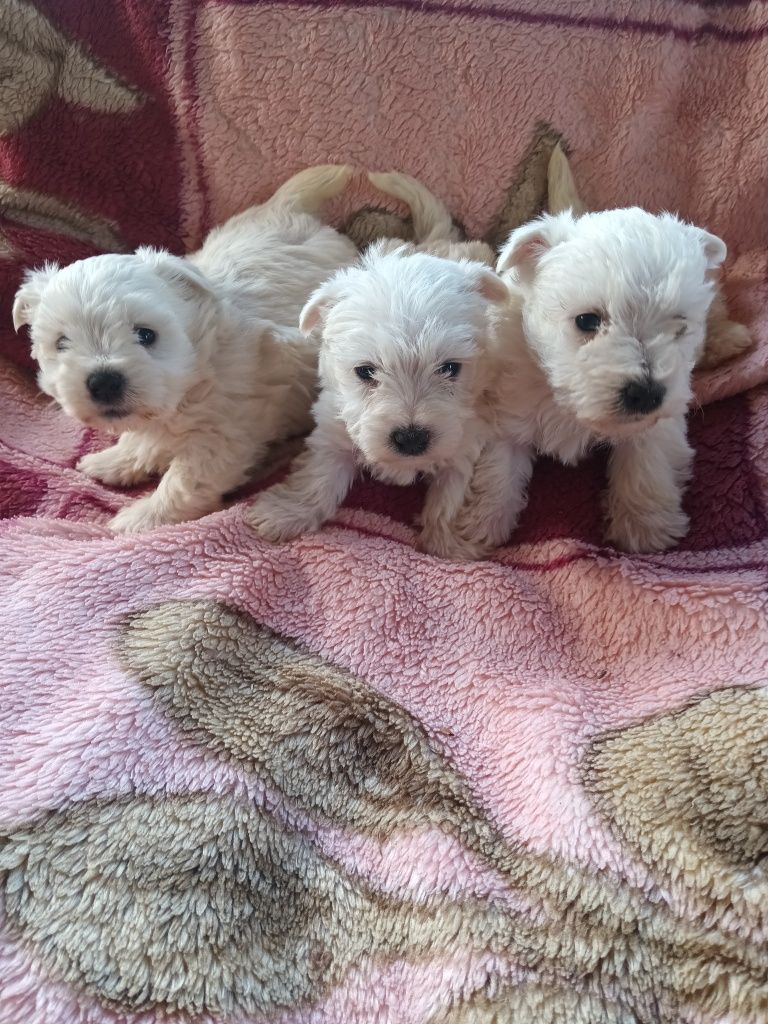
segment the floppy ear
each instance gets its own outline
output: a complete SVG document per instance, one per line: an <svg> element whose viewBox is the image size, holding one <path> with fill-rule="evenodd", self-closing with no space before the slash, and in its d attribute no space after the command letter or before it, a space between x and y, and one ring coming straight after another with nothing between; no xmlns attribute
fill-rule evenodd
<svg viewBox="0 0 768 1024"><path fill-rule="evenodd" d="M202 272L185 258L172 255L166 251L149 247L141 247L136 250L135 255L149 264L158 275L191 298L210 297L214 295L214 291L210 282Z"/></svg>
<svg viewBox="0 0 768 1024"><path fill-rule="evenodd" d="M508 287L505 283L493 270L484 268L477 274L475 288L488 302L496 304L503 303L509 298L510 294Z"/></svg>
<svg viewBox="0 0 768 1024"><path fill-rule="evenodd" d="M13 303L12 314L14 330L18 331L19 327L23 324L31 324L36 310L40 302L43 289L57 272L60 268L56 263L47 263L40 269L27 271L23 281L17 292Z"/></svg>
<svg viewBox="0 0 768 1024"><path fill-rule="evenodd" d="M501 249L496 268L498 274L515 268L521 280L530 280L534 276L538 263L543 255L556 245L569 237L574 224L574 217L569 209L555 216L544 216L518 228L511 234L507 242Z"/></svg>
<svg viewBox="0 0 768 1024"><path fill-rule="evenodd" d="M314 291L300 313L299 328L303 335L309 335L326 316L328 312L340 297L340 291L337 282L333 279L326 282Z"/></svg>

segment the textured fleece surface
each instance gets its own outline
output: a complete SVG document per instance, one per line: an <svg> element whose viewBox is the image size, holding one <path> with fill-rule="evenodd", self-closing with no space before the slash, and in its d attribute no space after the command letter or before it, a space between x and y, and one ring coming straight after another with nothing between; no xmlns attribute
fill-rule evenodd
<svg viewBox="0 0 768 1024"><path fill-rule="evenodd" d="M768 732L766 588L768 565L767 206L764 201L768 6L757 2L542 0L275 3L5 0L0 19L0 279L0 636L0 1024L583 1024L763 1024L768 1018ZM263 197L297 168L332 159L413 172L445 199L470 233L495 239L541 206L547 153L563 134L584 199L591 208L627 202L677 209L726 237L731 252L728 291L758 340L752 354L700 377L690 430L697 450L689 538L665 556L629 557L601 545L601 456L571 470L541 461L523 521L511 543L483 565L446 564L413 551L420 492L362 482L326 530L279 548L256 541L241 518L253 486L206 520L127 539L110 536L105 521L132 496L85 479L72 468L81 454L107 442L66 418L36 392L25 338L12 335L9 305L23 266L154 242L183 252L218 220ZM330 213L361 239L390 224L361 187Z"/></svg>

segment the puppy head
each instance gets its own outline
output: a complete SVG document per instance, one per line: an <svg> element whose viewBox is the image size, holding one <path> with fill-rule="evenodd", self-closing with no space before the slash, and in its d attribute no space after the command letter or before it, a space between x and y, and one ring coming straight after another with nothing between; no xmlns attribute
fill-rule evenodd
<svg viewBox="0 0 768 1024"><path fill-rule="evenodd" d="M722 240L667 213L659 216L634 208L586 214L575 220L570 211L525 225L513 232L498 261L497 272L511 271L510 281L521 293L525 335L553 390L556 399L580 421L609 438L630 435L644 429L663 416L683 414L691 396L690 375L703 345L707 312L714 295L714 278L727 252Z"/></svg>
<svg viewBox="0 0 768 1024"><path fill-rule="evenodd" d="M201 307L212 300L204 277L190 263L163 252L142 248L133 255L102 255L79 261L60 270L55 264L29 272L17 293L13 308L14 327L29 324L33 356L39 365L38 381L42 390L58 401L66 413L89 425L118 432L139 427L144 421L172 414L191 383L200 358L200 331Z"/></svg>
<svg viewBox="0 0 768 1024"><path fill-rule="evenodd" d="M381 477L395 483L410 483L419 472L430 472L451 461L460 451L468 421L474 417L486 380L482 357L486 344L486 315L489 304L507 300L508 288L487 266L467 261L451 261L406 249L390 252L373 246L358 266L342 271L313 294L301 315L301 327L305 332L322 323L320 370L322 386L333 395L335 410L366 462Z"/></svg>

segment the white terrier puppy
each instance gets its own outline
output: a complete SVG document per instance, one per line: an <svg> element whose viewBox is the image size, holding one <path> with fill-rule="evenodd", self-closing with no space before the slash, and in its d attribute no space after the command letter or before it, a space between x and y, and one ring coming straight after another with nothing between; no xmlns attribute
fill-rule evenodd
<svg viewBox="0 0 768 1024"><path fill-rule="evenodd" d="M466 556L479 557L509 538L524 505L533 459L538 452L573 464L595 445L610 445L607 500L608 540L627 551L661 551L675 544L687 532L688 520L680 506L693 455L686 438L686 411L691 398L691 373L703 349L707 314L715 293L717 272L727 251L721 239L667 214L656 216L635 208L574 215L570 211L543 217L514 231L499 257L497 271L506 274L512 300L495 323L502 352L494 398L498 420L498 439L487 447L479 460L468 497L454 525L454 533L464 541Z"/></svg>
<svg viewBox="0 0 768 1024"><path fill-rule="evenodd" d="M309 169L288 180L266 204L249 209L211 232L200 251L183 258L145 247L130 255L102 255L83 260L61 269L52 264L28 273L13 306L14 325L29 324L41 389L58 401L66 413L91 426L121 435L117 445L80 459L79 470L110 485L133 486L156 472L164 475L155 492L126 506L110 523L115 531L134 532L196 518L219 508L223 496L241 485L274 441L308 429L316 385L317 343L305 340L296 329L300 311L315 288L339 267L351 264L358 255L351 242L310 214L342 190L351 176L351 169L329 165Z"/></svg>
<svg viewBox="0 0 768 1024"><path fill-rule="evenodd" d="M754 345L749 331L745 326L731 319L726 300L722 290L719 286L708 311L705 343L696 363L696 369L711 369L743 353ZM569 210L577 217L587 210L578 192L569 162L559 142L554 148L549 161L547 175L548 197L548 213L553 214Z"/></svg>
<svg viewBox="0 0 768 1024"><path fill-rule="evenodd" d="M321 393L314 408L317 425L308 440L308 448L285 481L262 494L246 515L263 538L279 542L316 529L336 512L361 468L384 481L406 486L422 474L430 480L421 522L420 547L440 555L453 551L448 525L460 508L478 455L489 435L486 409L488 306L508 300L508 288L487 264L464 259L448 212L422 185L402 174L372 175L373 184L409 202L413 213L415 234L422 250L437 247L445 257L389 240L371 247L358 266L341 271L314 293L301 314L300 328L307 333L322 325L320 364Z"/></svg>

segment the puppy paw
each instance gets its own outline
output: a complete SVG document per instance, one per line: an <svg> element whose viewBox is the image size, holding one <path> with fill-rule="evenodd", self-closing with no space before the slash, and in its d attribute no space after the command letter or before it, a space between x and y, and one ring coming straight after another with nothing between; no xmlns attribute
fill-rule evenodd
<svg viewBox="0 0 768 1024"><path fill-rule="evenodd" d="M477 551L476 558L482 558L488 555L508 541L514 529L515 523L510 521L510 517L505 509L503 515L494 515L490 512L479 516L476 510L468 510L463 507L452 524L453 531L467 547Z"/></svg>
<svg viewBox="0 0 768 1024"><path fill-rule="evenodd" d="M416 543L417 550L443 559L457 561L477 561L487 556L489 550L487 546L467 539L460 534L452 531L449 526L442 524L422 528Z"/></svg>
<svg viewBox="0 0 768 1024"><path fill-rule="evenodd" d="M687 534L689 526L689 518L680 509L656 510L642 514L635 510L631 512L621 512L614 510L606 535L607 542L629 553L650 553L661 552L673 547Z"/></svg>
<svg viewBox="0 0 768 1024"><path fill-rule="evenodd" d="M305 533L315 532L321 525L315 512L290 503L265 491L245 513L245 519L249 526L263 539L273 543L287 542Z"/></svg>
<svg viewBox="0 0 768 1024"><path fill-rule="evenodd" d="M117 533L126 534L139 533L182 520L173 519L163 515L162 510L157 502L153 501L153 495L135 501L125 507L111 519L108 525L110 529Z"/></svg>
<svg viewBox="0 0 768 1024"><path fill-rule="evenodd" d="M145 471L115 455L113 449L105 449L104 451L88 454L82 457L75 466L77 470L92 478L100 481L109 486L132 486L146 479L148 475Z"/></svg>

